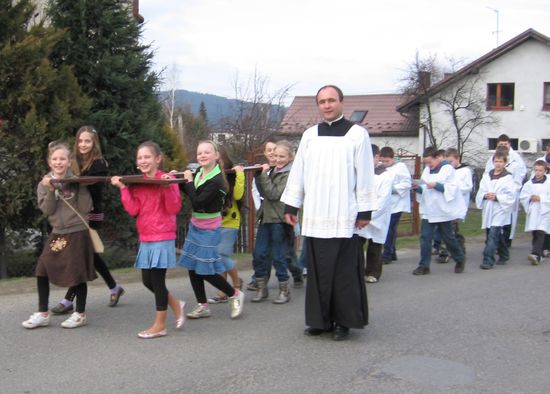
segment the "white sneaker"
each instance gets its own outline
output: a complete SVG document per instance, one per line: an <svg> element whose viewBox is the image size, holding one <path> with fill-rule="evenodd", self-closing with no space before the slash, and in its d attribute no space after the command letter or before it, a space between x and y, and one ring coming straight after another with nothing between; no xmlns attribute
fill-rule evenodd
<svg viewBox="0 0 550 394"><path fill-rule="evenodd" d="M378 281L376 277L372 276L367 276L366 278L366 282L369 283L377 283Z"/></svg>
<svg viewBox="0 0 550 394"><path fill-rule="evenodd" d="M192 319L194 319L205 318L210 317L210 310L206 304L206 306L202 304L199 303L192 312L186 314L186 316Z"/></svg>
<svg viewBox="0 0 550 394"><path fill-rule="evenodd" d="M22 322L22 326L28 329L32 329L37 327L41 327L48 326L50 322L50 315L48 312L45 316L42 312L36 312L31 315L28 320Z"/></svg>
<svg viewBox="0 0 550 394"><path fill-rule="evenodd" d="M229 302L231 311L231 315L230 315L232 319L236 318L242 314L245 296L245 294L241 291L236 289L234 290L239 293L229 298Z"/></svg>
<svg viewBox="0 0 550 394"><path fill-rule="evenodd" d="M85 314L82 314L77 312L73 312L69 318L61 323L62 328L75 328L83 326L87 324L87 318Z"/></svg>

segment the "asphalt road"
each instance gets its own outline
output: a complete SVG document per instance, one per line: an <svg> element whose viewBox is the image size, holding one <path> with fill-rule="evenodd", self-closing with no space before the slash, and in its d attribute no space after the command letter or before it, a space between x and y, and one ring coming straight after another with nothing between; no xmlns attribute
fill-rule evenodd
<svg viewBox="0 0 550 394"><path fill-rule="evenodd" d="M246 303L243 317L230 321L228 304L211 305L212 318L187 321L183 331L175 331L171 315L168 336L152 340L139 340L136 334L151 323L154 313L154 298L139 282L123 283L127 293L116 308L106 307L108 293L100 282L90 288L88 306L89 325L71 331L58 326L65 317L54 317L50 327L25 330L20 324L36 309L37 297L34 291L0 295L0 393L271 393L275 392L326 393L549 393L550 382L550 261L534 267L526 261L529 240L514 241L511 263L488 271L479 270L482 244L468 244L468 261L465 274L453 274L453 264L432 264L432 275L421 277L410 275L418 260L417 250L400 251L399 261L385 266L381 282L368 285L371 322L365 330L354 330L348 341L335 342L328 336L312 338L303 335L304 289L293 289L291 303L283 305ZM167 281L174 295L194 304L191 286L182 271ZM64 294L62 289L54 289L51 300L56 301ZM272 278L270 299L276 295L276 283ZM249 278L251 271L243 271L242 278Z"/></svg>

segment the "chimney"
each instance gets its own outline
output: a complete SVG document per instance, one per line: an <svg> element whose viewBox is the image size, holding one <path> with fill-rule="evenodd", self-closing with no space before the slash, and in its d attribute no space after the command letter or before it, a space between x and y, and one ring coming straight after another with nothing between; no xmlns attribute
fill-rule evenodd
<svg viewBox="0 0 550 394"><path fill-rule="evenodd" d="M137 22L140 24L144 22L144 20L143 16L139 14L139 0L133 0L133 15Z"/></svg>
<svg viewBox="0 0 550 394"><path fill-rule="evenodd" d="M418 78L419 86L422 90L426 90L430 88L431 84L431 73L428 71L419 71L418 74Z"/></svg>

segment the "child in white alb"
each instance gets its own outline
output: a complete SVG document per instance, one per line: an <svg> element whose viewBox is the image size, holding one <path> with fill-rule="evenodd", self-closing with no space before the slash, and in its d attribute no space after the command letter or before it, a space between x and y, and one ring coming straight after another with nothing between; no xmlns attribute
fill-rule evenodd
<svg viewBox="0 0 550 394"><path fill-rule="evenodd" d="M528 257L533 265L537 265L541 262L543 255L545 236L550 233L550 179L546 173L547 171L546 163L541 160L537 160L533 167L534 177L524 184L520 194L520 201L526 213L525 231L531 231L533 236L532 241L532 250Z"/></svg>
<svg viewBox="0 0 550 394"><path fill-rule="evenodd" d="M497 264L505 264L509 258L509 249L507 243L507 238L503 232L504 226L511 224L512 217L511 215L516 201L517 187L512 175L506 169L507 156L505 152L497 150L493 157L493 169L483 175L476 197L476 204L478 208L482 209L482 227L488 231L486 244L483 253L483 262L479 267L486 270L492 269L495 263L495 253L498 253L499 257Z"/></svg>

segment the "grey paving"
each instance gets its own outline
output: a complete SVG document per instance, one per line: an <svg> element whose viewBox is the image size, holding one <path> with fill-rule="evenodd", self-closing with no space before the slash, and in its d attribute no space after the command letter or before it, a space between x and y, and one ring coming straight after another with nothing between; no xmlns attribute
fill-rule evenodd
<svg viewBox="0 0 550 394"><path fill-rule="evenodd" d="M187 322L184 331L174 331L171 317L168 337L141 341L135 335L150 324L154 311L153 296L138 282L124 284L128 291L117 308L108 308L106 290L99 284L91 287L87 311L90 321L88 326L72 330L60 328L62 317L55 317L50 327L26 331L20 324L35 308L37 296L32 291L15 295L5 292L0 298L0 392L5 393L149 393L268 393L277 392L324 393L549 393L550 388L550 262L536 267L527 263L528 239L513 243L511 263L488 271L479 270L481 244L468 244L468 263L464 274L453 274L453 264L432 264L432 274L421 278L410 275L418 259L417 250L400 251L400 261L385 266L381 282L367 285L372 323L364 330L355 330L348 341L334 343L329 336L310 338L302 335L304 289L293 289L291 303L284 305L246 303L243 318L231 321L227 304L211 306L213 317ZM193 304L192 292L186 277L180 272L167 281L172 293ZM64 294L60 288L52 292L52 301ZM274 297L276 284L272 278L270 298ZM249 277L250 271L241 273L244 279Z"/></svg>

